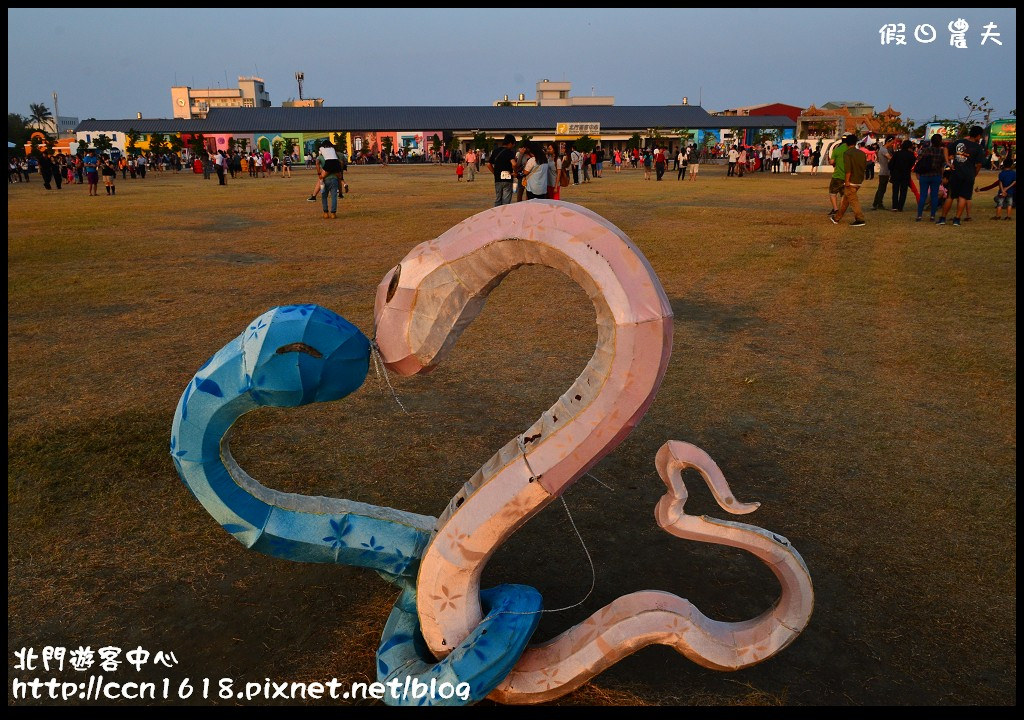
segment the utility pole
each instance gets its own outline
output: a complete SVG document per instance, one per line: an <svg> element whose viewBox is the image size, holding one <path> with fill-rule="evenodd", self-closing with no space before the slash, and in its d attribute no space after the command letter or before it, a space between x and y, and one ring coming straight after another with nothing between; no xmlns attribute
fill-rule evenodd
<svg viewBox="0 0 1024 720"><path fill-rule="evenodd" d="M60 132L58 104L58 96L55 90L52 94L54 109L54 119L56 135L56 138L59 142L60 138Z"/></svg>

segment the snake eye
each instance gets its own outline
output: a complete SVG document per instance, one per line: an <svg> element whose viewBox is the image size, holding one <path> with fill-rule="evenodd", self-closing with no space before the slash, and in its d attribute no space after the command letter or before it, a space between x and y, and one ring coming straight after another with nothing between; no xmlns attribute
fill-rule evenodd
<svg viewBox="0 0 1024 720"><path fill-rule="evenodd" d="M293 343L279 347L276 351L276 354L283 354L293 352L300 352L308 354L316 358L320 359L324 356L320 352L311 346L304 343Z"/></svg>
<svg viewBox="0 0 1024 720"><path fill-rule="evenodd" d="M399 264L393 272L387 291L385 302L389 302L393 297L398 287L401 271L401 265Z"/></svg>

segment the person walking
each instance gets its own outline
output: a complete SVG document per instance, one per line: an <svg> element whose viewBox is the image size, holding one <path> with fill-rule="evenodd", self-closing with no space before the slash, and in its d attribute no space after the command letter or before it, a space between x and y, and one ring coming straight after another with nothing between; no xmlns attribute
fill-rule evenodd
<svg viewBox="0 0 1024 720"><path fill-rule="evenodd" d="M477 155L474 148L472 148L465 154L465 170L467 182L473 182L475 179L475 175L477 171Z"/></svg>
<svg viewBox="0 0 1024 720"><path fill-rule="evenodd" d="M913 168L913 172L917 174L920 191L917 207L916 222L922 221L924 205L930 200L930 218L933 223L941 204L939 194L943 172L948 164L948 155L943 143L943 135L936 133L931 138L929 143L923 147Z"/></svg>
<svg viewBox="0 0 1024 720"><path fill-rule="evenodd" d="M566 187L570 184L573 168L571 154L562 152L563 154L560 159L560 162L558 178L558 183L560 187ZM559 200L560 198L560 189L559 191Z"/></svg>
<svg viewBox="0 0 1024 720"><path fill-rule="evenodd" d="M833 216L838 212L840 201L840 196L844 194L846 173L845 174L844 157L850 146L846 141L851 137L856 137L849 135L845 135L842 142L838 143L832 151L830 162L834 169L831 177L828 191L832 209L828 215Z"/></svg>
<svg viewBox="0 0 1024 720"><path fill-rule="evenodd" d="M656 176L656 181L662 181L666 168L667 163L666 160L666 153L664 148L659 146L655 148L654 161Z"/></svg>
<svg viewBox="0 0 1024 720"><path fill-rule="evenodd" d="M979 126L971 126L967 138L956 141L952 146L952 153L948 155L952 171L949 187L949 196L946 200L937 224L945 224L945 220L954 199L958 200L953 226L960 226L963 213L967 210L973 195L974 183L984 160L984 151L980 143L984 130Z"/></svg>
<svg viewBox="0 0 1024 720"><path fill-rule="evenodd" d="M494 175L495 189L495 207L512 203L512 185L516 166L515 151L516 137L511 134L505 134L500 146L488 157L487 168Z"/></svg>
<svg viewBox="0 0 1024 720"><path fill-rule="evenodd" d="M559 160L556 147L552 142L544 147L547 161L548 181L548 185L546 195L548 199L560 200Z"/></svg>
<svg viewBox="0 0 1024 720"><path fill-rule="evenodd" d="M316 167L317 173L323 184L321 200L324 219L336 219L338 199L343 197L342 189L344 166L334 146L330 141L326 141L320 148L316 157Z"/></svg>
<svg viewBox="0 0 1024 720"><path fill-rule="evenodd" d="M677 169L677 181L685 179L687 174L688 157L686 149L684 145L681 144L677 155L675 161Z"/></svg>
<svg viewBox="0 0 1024 720"><path fill-rule="evenodd" d="M644 180L651 180L651 171L653 163L653 155L650 149L648 147L644 152L643 160L644 170Z"/></svg>
<svg viewBox="0 0 1024 720"><path fill-rule="evenodd" d="M728 152L728 163L727 178L736 175L736 166L739 156L739 152L737 151L735 146L731 146Z"/></svg>
<svg viewBox="0 0 1024 720"><path fill-rule="evenodd" d="M842 203L837 213L829 218L833 224L839 224L846 211L852 207L855 219L851 226L862 226L866 224L857 193L864 180L866 171L866 154L856 146L856 135L851 134L846 137L845 143L848 149L843 157L844 173L844 189Z"/></svg>
<svg viewBox="0 0 1024 720"><path fill-rule="evenodd" d="M219 149L214 159L215 170L218 177L218 185L226 185L226 166L228 160L224 151Z"/></svg>
<svg viewBox="0 0 1024 720"><path fill-rule="evenodd" d="M688 153L688 162L691 180L696 182L700 164L700 151L695 144L690 146Z"/></svg>
<svg viewBox="0 0 1024 720"><path fill-rule="evenodd" d="M55 167L51 158L51 150L45 150L40 154L39 167L44 189L51 190L51 182L53 178ZM89 195L93 194L91 188ZM91 149L88 153L92 154Z"/></svg>
<svg viewBox="0 0 1024 720"><path fill-rule="evenodd" d="M895 142L895 137L890 135L885 138L885 142L878 149L876 155L876 160L878 164L878 186L873 200L872 207L873 210L885 210L884 203L884 199L889 182L890 177L889 162L893 155L893 149Z"/></svg>
<svg viewBox="0 0 1024 720"><path fill-rule="evenodd" d="M115 183L116 179L116 169L113 162L110 160L105 158L102 164L101 173L104 181L106 194L109 196L116 195L116 187Z"/></svg>
<svg viewBox="0 0 1024 720"><path fill-rule="evenodd" d="M546 156L542 148L531 142L524 145L523 152L524 165L520 183L525 186L526 200L541 198L547 198L549 170L547 164Z"/></svg>
<svg viewBox="0 0 1024 720"><path fill-rule="evenodd" d="M908 138L902 142L899 150L893 153L893 157L889 160L890 180L892 187L892 211L897 212L903 211L907 197L907 192L910 186L912 170L915 164L916 157L913 151L914 145Z"/></svg>
<svg viewBox="0 0 1024 720"><path fill-rule="evenodd" d="M99 166L99 160L95 155L94 151L90 149L83 160L83 165L88 185L88 196L98 196Z"/></svg>

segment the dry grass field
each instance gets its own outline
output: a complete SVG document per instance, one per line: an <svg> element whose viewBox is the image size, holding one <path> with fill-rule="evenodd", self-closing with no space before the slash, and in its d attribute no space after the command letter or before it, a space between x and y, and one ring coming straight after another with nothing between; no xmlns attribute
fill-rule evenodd
<svg viewBox="0 0 1024 720"><path fill-rule="evenodd" d="M725 177L724 167L702 166L700 182L644 181L642 171L625 171L564 192L564 199L593 209L630 235L659 274L675 311L675 347L663 386L642 424L607 458L565 496L596 565L596 591L581 608L544 616L535 639L550 638L623 593L647 588L676 592L715 619L744 620L766 609L779 591L773 576L754 557L734 549L679 541L656 528L652 510L663 489L652 460L669 438L696 443L717 460L739 499L763 504L744 520L787 536L811 569L817 607L808 627L791 647L757 667L732 674L705 670L664 647L645 648L559 702L566 704L1014 704L1016 700L1016 223L992 221L991 193L977 197L973 220L959 228L913 222L913 213L868 212L864 228L834 227L827 219L826 176ZM171 420L180 393L204 360L273 305L315 302L339 313L370 334L376 283L414 246L494 203L487 173L458 184L451 167L354 167L337 221L322 220L319 205L306 202L313 175L230 181L226 188L189 173L150 174L145 181L119 180L117 197L88 197L82 185L45 193L37 176L8 190L8 631L9 679L55 675L13 670L15 649L109 645L175 652L177 666L106 673L112 679L233 678L237 681L373 681L374 653L397 590L364 569L283 562L246 550L216 524L179 481L167 451ZM363 388L337 404L251 413L240 422L231 448L249 474L275 489L348 498L436 516L478 466L552 403L584 367L596 341L593 310L583 291L554 271L530 267L509 275L443 366L428 376L392 380L408 414L369 376ZM560 503L553 504L502 547L486 570L484 586L508 581L535 585L550 608L575 603L591 585L587 562ZM687 475L691 512L723 517L697 475Z"/></svg>

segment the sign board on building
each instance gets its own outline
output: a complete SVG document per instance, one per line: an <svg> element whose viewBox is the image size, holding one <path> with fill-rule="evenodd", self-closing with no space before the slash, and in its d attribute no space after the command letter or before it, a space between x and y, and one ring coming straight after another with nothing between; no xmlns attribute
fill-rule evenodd
<svg viewBox="0 0 1024 720"><path fill-rule="evenodd" d="M600 122L565 122L563 123L557 123L555 131L557 135L562 135L581 136L586 135L591 136L600 135Z"/></svg>
<svg viewBox="0 0 1024 720"><path fill-rule="evenodd" d="M1015 120L998 120L991 123L989 131L990 142L1008 142L1015 143L1016 137L1015 127L1016 123Z"/></svg>
<svg viewBox="0 0 1024 720"><path fill-rule="evenodd" d="M957 135L957 130L956 126L948 125L941 123L930 123L926 125L924 138L927 140L931 138L934 134L940 134L945 140L954 139Z"/></svg>

